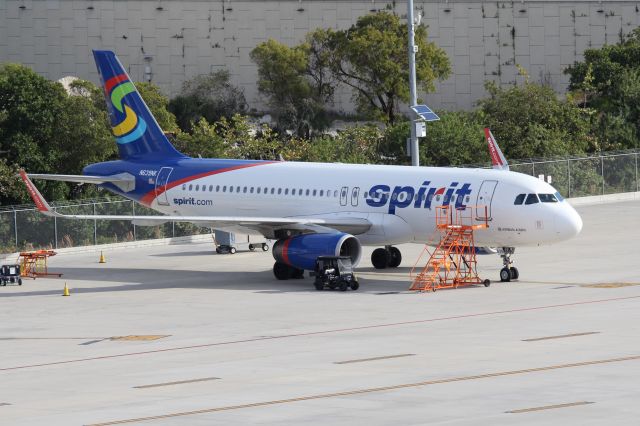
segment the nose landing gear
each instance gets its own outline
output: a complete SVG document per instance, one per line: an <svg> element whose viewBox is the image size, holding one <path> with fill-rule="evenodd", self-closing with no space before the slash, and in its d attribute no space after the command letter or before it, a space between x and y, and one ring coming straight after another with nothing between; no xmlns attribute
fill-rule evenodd
<svg viewBox="0 0 640 426"><path fill-rule="evenodd" d="M519 277L519 272L517 268L512 266L513 262L511 259L511 255L513 255L515 251L515 247L503 247L498 250L503 261L503 267L500 271L500 278L502 282L508 282L512 280L517 280Z"/></svg>
<svg viewBox="0 0 640 426"><path fill-rule="evenodd" d="M393 246L386 246L383 248L379 248L374 250L371 256L371 261L373 265L376 269L384 269L388 267L393 268L398 267L402 261L402 257L401 253L399 249Z"/></svg>

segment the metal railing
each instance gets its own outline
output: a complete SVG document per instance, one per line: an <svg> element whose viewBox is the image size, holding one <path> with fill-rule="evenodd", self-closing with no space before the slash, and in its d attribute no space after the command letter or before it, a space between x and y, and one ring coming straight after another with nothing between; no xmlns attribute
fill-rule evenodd
<svg viewBox="0 0 640 426"><path fill-rule="evenodd" d="M14 206L0 209L0 253L4 253L35 248L60 248L193 235L211 233L210 229L187 223L177 223L169 222L163 225L149 227L137 226L128 221L86 220L71 220L46 217L30 206ZM565 197L576 197L640 191L639 166L640 149L634 151L603 153L598 155L512 162L510 170L545 178ZM67 214L158 214L154 211L128 200L92 200L81 202L54 203L55 210Z"/></svg>

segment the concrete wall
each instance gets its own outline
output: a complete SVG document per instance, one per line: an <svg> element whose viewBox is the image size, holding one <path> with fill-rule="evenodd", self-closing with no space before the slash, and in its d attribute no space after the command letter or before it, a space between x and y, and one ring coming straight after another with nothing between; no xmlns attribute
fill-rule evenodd
<svg viewBox="0 0 640 426"><path fill-rule="evenodd" d="M195 75L226 67L232 74L234 83L243 88L251 107L261 110L263 105L256 88L256 69L248 54L256 44L271 37L290 45L298 43L308 31L318 27L347 28L360 16L375 10L390 8L404 16L407 3L390 1L289 1L115 0L0 0L0 60L26 64L50 79L71 75L97 82L97 76L90 49L114 49L135 80L144 80L144 65L151 66L154 81L171 95L179 92L182 82ZM581 58L585 49L615 42L640 24L639 6L633 1L518 1L514 2L454 1L415 1L416 8L423 11L423 23L430 27L430 39L446 50L453 66L453 76L438 86L437 92L422 98L436 108L469 109L485 94L483 84L485 80L495 80L506 86L517 80L516 63L527 69L532 80L550 83L560 94L565 91L568 79L561 73L566 66ZM349 92L342 90L335 109L351 111Z"/></svg>

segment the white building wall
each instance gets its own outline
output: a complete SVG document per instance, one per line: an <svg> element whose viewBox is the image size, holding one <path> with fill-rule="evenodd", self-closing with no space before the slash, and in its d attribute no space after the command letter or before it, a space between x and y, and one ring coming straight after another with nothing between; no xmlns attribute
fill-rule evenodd
<svg viewBox="0 0 640 426"><path fill-rule="evenodd" d="M256 88L257 71L248 54L259 42L272 38L292 46L301 41L306 33L318 27L344 29L355 23L358 17L375 10L391 8L401 15L406 15L406 3L393 1L247 0L0 0L0 62L18 62L28 65L47 78L58 79L71 74L97 83L98 79L90 49L114 49L135 80L144 80L144 65L151 65L154 81L169 95L177 95L183 81L196 75L226 67L230 72L234 83L242 87L252 108L262 110L264 105ZM448 80L437 85L437 92L421 97L435 108L469 109L485 94L484 81L491 80L507 86L518 80L517 63L527 69L533 81L549 83L559 93L565 92L568 81L562 70L581 58L585 49L615 42L640 24L639 7L635 1L560 1L552 0L503 2L467 1L415 1L415 7L423 13L423 23L429 26L429 38L446 51L452 63L453 73ZM339 92L336 109L351 112L350 93L344 89Z"/></svg>

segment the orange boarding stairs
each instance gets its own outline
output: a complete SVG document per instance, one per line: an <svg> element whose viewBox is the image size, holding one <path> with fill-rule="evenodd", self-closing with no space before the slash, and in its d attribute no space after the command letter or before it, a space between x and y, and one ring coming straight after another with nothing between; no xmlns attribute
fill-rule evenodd
<svg viewBox="0 0 640 426"><path fill-rule="evenodd" d="M441 235L439 243L431 254L427 264L418 274L414 276L415 265L411 273L413 280L410 290L417 291L434 291L445 288L453 288L478 284L490 285L490 281L481 279L477 273L477 262L474 238L474 231L488 228L487 206L469 206L459 209L447 205L436 207L436 228ZM477 216L478 211L484 213L481 217ZM428 252L427 246L424 250Z"/></svg>

